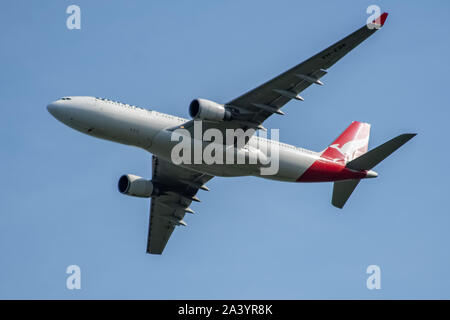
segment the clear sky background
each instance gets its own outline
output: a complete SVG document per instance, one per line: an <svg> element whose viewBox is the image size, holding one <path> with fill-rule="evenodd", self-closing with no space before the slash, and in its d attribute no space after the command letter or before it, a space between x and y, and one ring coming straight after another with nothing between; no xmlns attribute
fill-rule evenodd
<svg viewBox="0 0 450 320"><path fill-rule="evenodd" d="M235 298L292 299L315 298L450 298L450 231L448 148L449 139L450 1L170 1L55 1L9 1L3 1L0 12L0 105L1 176L0 209L0 298L131 298L160 299ZM199 191L202 203L191 206L198 214L185 217L189 226L175 230L162 257L145 254L150 201L121 195L116 186L118 178L126 172L151 177L151 155L142 150L89 137L64 126L48 113L45 105L65 95L99 96L188 118L188 103L197 96L225 103L300 62L366 24L366 7L374 3L390 14L384 27L329 70L324 87L314 86L303 92L304 102L285 105L286 116L272 116L264 125L269 128L280 128L281 141L318 151L323 149L354 120L372 123L371 148L403 132L418 132L418 136L376 168L379 178L361 182L343 210L330 206L332 184L290 184L254 178L216 178L209 182L210 192ZM81 6L82 30L67 30L65 9L72 3ZM73 264L81 266L82 290L66 290L67 266ZM381 266L381 290L366 289L366 268L373 264Z"/></svg>

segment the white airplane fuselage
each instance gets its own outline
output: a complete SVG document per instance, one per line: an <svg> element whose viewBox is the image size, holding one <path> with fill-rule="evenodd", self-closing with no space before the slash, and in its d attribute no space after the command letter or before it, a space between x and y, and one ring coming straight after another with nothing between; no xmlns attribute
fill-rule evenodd
<svg viewBox="0 0 450 320"><path fill-rule="evenodd" d="M152 177L143 178L133 174L124 174L118 180L118 191L125 195L150 199L150 221L148 227L147 253L162 254L167 242L176 226L186 226L184 219L186 213L195 213L190 207L191 203L200 201L196 194L200 190L210 190L205 184L215 176L229 177L252 176L287 182L334 182L331 204L342 209L361 179L377 177L377 173L371 169L416 135L412 133L404 133L369 151L370 123L354 121L328 146L320 153L279 142L276 129L270 131L270 139L263 138L263 131L255 132L255 128L264 130L263 123L274 114L283 115L282 109L289 101L304 100L300 95L308 86L323 85L322 78L335 63L383 26L388 14L383 12L379 17L313 56L266 82L224 104L200 98L192 100L188 107L191 120L106 99L83 96L64 97L49 104L46 108L54 117L69 127L94 137L140 148L154 154L151 161Z"/></svg>
<svg viewBox="0 0 450 320"><path fill-rule="evenodd" d="M173 132L167 129L178 127L189 120L186 119L113 101L91 97L67 97L53 102L47 106L50 113L56 118L68 126L81 132L95 137L141 148L165 160L171 161L171 150L178 142L171 139ZM278 144L279 156L277 173L270 175L261 175L260 164L180 164L185 168L215 176L231 177L236 176L256 176L268 179L291 182L331 181L370 177L366 172L349 171L345 165L321 158L321 153L315 152L279 142L270 140L269 143ZM317 161L325 161L327 166L325 170L321 168L319 179L302 179L303 174ZM262 151L257 148L259 137L253 136L248 143L248 147L243 150L236 150L236 152L257 153ZM329 175L327 177L327 170L331 170Z"/></svg>

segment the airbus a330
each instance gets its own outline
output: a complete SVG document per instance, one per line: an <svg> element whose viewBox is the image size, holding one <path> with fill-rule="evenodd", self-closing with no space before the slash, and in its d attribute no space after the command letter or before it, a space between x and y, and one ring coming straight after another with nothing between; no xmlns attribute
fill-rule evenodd
<svg viewBox="0 0 450 320"><path fill-rule="evenodd" d="M261 174L261 169L267 165L259 161L244 164L228 163L174 163L172 150L180 142L173 139L174 133L182 129L189 134L190 144L196 145L194 130L197 121L201 121L203 134L210 128L224 134L229 129L239 132L251 130L264 130L263 122L274 114L283 115L282 107L291 100L304 100L299 94L312 85L323 85L321 79L336 62L383 26L388 13L384 13L370 25L366 25L312 57L254 89L224 104L202 99L194 99L189 106L190 120L101 98L81 96L69 96L50 103L47 108L54 117L73 129L92 136L145 149L152 154L152 180L129 174L123 175L118 182L118 189L123 194L151 199L147 252L153 254L162 253L175 227L187 223L183 220L186 213L194 213L190 206L192 201L199 201L196 195L199 189L208 190L206 183L215 176L254 176L288 182L334 182L332 204L341 209L360 181L364 179L378 177L372 169L416 134L402 134L368 152L370 124L355 121L334 141L322 151L316 152L252 135L241 145L227 141L220 142L226 149L249 158L260 159L270 157L267 150L259 148L261 142L278 147L277 172L269 175ZM202 150L209 144L218 142L200 141Z"/></svg>

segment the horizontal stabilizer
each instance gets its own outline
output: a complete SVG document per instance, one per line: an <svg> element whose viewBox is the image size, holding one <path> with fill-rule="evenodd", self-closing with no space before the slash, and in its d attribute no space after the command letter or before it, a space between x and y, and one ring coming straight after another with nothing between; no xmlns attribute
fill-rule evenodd
<svg viewBox="0 0 450 320"><path fill-rule="evenodd" d="M379 163L386 158L417 134L402 134L379 146L371 150L346 164L346 167L356 170L369 170L376 166Z"/></svg>
<svg viewBox="0 0 450 320"><path fill-rule="evenodd" d="M348 199L360 181L359 178L358 180L354 180L338 181L334 182L332 200L332 205L338 208L342 209Z"/></svg>

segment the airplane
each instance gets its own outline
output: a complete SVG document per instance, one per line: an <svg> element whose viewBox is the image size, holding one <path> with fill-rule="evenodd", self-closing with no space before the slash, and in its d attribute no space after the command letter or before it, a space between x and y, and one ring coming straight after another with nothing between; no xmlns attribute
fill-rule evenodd
<svg viewBox="0 0 450 320"><path fill-rule="evenodd" d="M189 106L190 120L102 98L79 96L64 97L49 104L47 108L51 115L71 128L95 137L141 148L152 154L152 180L127 173L119 178L118 189L122 194L150 199L150 217L147 246L147 253L161 255L176 225L186 226L184 219L186 213L195 213L190 207L191 201L200 202L196 195L199 189L209 191L206 183L215 176L229 177L252 176L287 182L334 182L331 204L341 209L362 179L378 177L374 167L413 137L413 133L402 134L373 149L368 151L370 124L357 121L352 122L343 133L320 153L252 135L239 146L234 142L215 144L247 156L270 156L259 148L259 143L264 142L278 147L278 169L275 174L263 175L261 169L268 164L261 161L250 164L190 162L174 163L172 150L180 141L173 138L178 129L191 134L198 123L202 124L201 132L205 133L210 128L222 133L228 130L258 132L265 129L261 124L273 114L283 115L282 107L291 100L304 100L299 94L311 85L323 85L321 79L336 62L383 26L388 14L384 13L373 21L372 29L367 24L324 50L256 88L224 104L204 99L194 99ZM197 140L195 135L188 137L190 145L200 142L201 148L205 147L206 141ZM243 137L241 132L237 137Z"/></svg>

